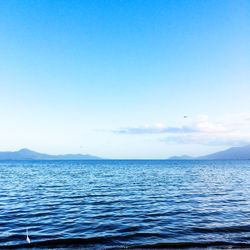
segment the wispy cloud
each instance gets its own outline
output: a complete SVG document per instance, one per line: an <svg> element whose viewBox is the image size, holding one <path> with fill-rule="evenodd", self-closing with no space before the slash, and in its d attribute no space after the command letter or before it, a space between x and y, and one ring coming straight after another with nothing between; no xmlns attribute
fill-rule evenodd
<svg viewBox="0 0 250 250"><path fill-rule="evenodd" d="M244 145L250 143L249 114L238 114L224 117L221 122L217 122L211 121L208 117L204 115L200 116L194 121L186 125L176 126L165 126L164 124L160 123L153 125L147 125L135 127L129 127L114 131L120 134L136 135L145 134L162 134L163 138L160 140L170 144L196 144L203 145L220 146L218 145L237 146Z"/></svg>
<svg viewBox="0 0 250 250"><path fill-rule="evenodd" d="M174 133L193 133L198 132L195 128L187 126L177 127L170 127L164 126L155 125L151 126L146 126L134 127L126 128L114 131L117 133L124 134L155 134Z"/></svg>
<svg viewBox="0 0 250 250"><path fill-rule="evenodd" d="M243 137L239 135L226 135L218 134L211 136L212 135L209 136L205 134L200 134L198 135L187 135L179 136L181 135L175 136L169 136L165 137L162 141L169 144L193 144L211 146L241 146L246 145L250 143L250 136L248 135L247 137Z"/></svg>
<svg viewBox="0 0 250 250"><path fill-rule="evenodd" d="M164 126L166 125L160 123L153 125L147 125L136 127L129 127L114 131L114 132L124 134L168 134L199 133L204 132L208 133L217 132L221 132L226 130L224 126L222 124L209 122L208 120L203 119L201 120L193 123L189 125L184 125L179 127L171 126Z"/></svg>

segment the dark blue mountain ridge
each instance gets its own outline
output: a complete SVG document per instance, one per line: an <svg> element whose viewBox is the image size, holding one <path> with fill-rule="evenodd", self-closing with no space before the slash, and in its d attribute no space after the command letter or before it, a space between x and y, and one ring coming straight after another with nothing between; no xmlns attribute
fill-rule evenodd
<svg viewBox="0 0 250 250"><path fill-rule="evenodd" d="M96 156L85 154L74 154L56 155L52 155L40 153L33 151L29 149L24 148L20 150L12 152L9 151L5 152L0 152L0 160L98 160L102 158Z"/></svg>
<svg viewBox="0 0 250 250"><path fill-rule="evenodd" d="M228 149L214 153L198 157L193 157L185 155L183 156L175 156L168 158L171 160L215 160L250 160L250 145L245 145L247 146L236 147L232 147Z"/></svg>
<svg viewBox="0 0 250 250"><path fill-rule="evenodd" d="M23 148L22 150L11 152L12 151L0 152L0 160L101 160L102 158L93 155L85 154L73 154L55 155L45 154L36 152L29 149ZM211 154L206 155L198 157L194 157L186 155L178 156L174 156L167 159L172 160L250 160L250 145L239 147L232 147L228 149Z"/></svg>
<svg viewBox="0 0 250 250"><path fill-rule="evenodd" d="M200 157L198 157L198 159L217 160L250 160L250 145L245 145L247 146L237 147L232 147L228 149L211 154Z"/></svg>

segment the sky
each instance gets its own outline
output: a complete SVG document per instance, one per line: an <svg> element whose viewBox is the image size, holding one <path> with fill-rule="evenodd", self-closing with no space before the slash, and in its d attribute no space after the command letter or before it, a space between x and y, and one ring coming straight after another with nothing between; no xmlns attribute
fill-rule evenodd
<svg viewBox="0 0 250 250"><path fill-rule="evenodd" d="M25 147L36 151L54 154L69 153L88 153L106 158L125 159L164 159L170 156L186 154L196 156L210 153L233 146L240 146L250 143L250 0L244 0L100 0L40 0L0 0L0 151L14 151Z"/></svg>

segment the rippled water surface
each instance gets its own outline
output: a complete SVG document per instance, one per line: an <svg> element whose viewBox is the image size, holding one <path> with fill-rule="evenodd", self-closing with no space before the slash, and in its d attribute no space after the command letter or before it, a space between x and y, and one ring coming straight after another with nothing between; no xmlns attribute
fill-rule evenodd
<svg viewBox="0 0 250 250"><path fill-rule="evenodd" d="M9 246L26 246L26 228L29 228L29 235L32 242L30 246L41 247L61 247L112 248L142 246L177 246L193 246L197 244L230 246L250 246L250 161L81 161L47 161L35 162L0 162L0 247L5 248Z"/></svg>

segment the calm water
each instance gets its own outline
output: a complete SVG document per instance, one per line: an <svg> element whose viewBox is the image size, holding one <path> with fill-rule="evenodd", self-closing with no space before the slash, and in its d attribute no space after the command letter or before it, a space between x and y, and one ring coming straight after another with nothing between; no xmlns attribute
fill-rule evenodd
<svg viewBox="0 0 250 250"><path fill-rule="evenodd" d="M102 249L109 248L144 246L158 247L201 246L250 246L250 161L100 161L62 161L30 162L0 162L0 248L19 246L25 247L26 241L26 228L28 228L32 246L38 247L81 247Z"/></svg>

